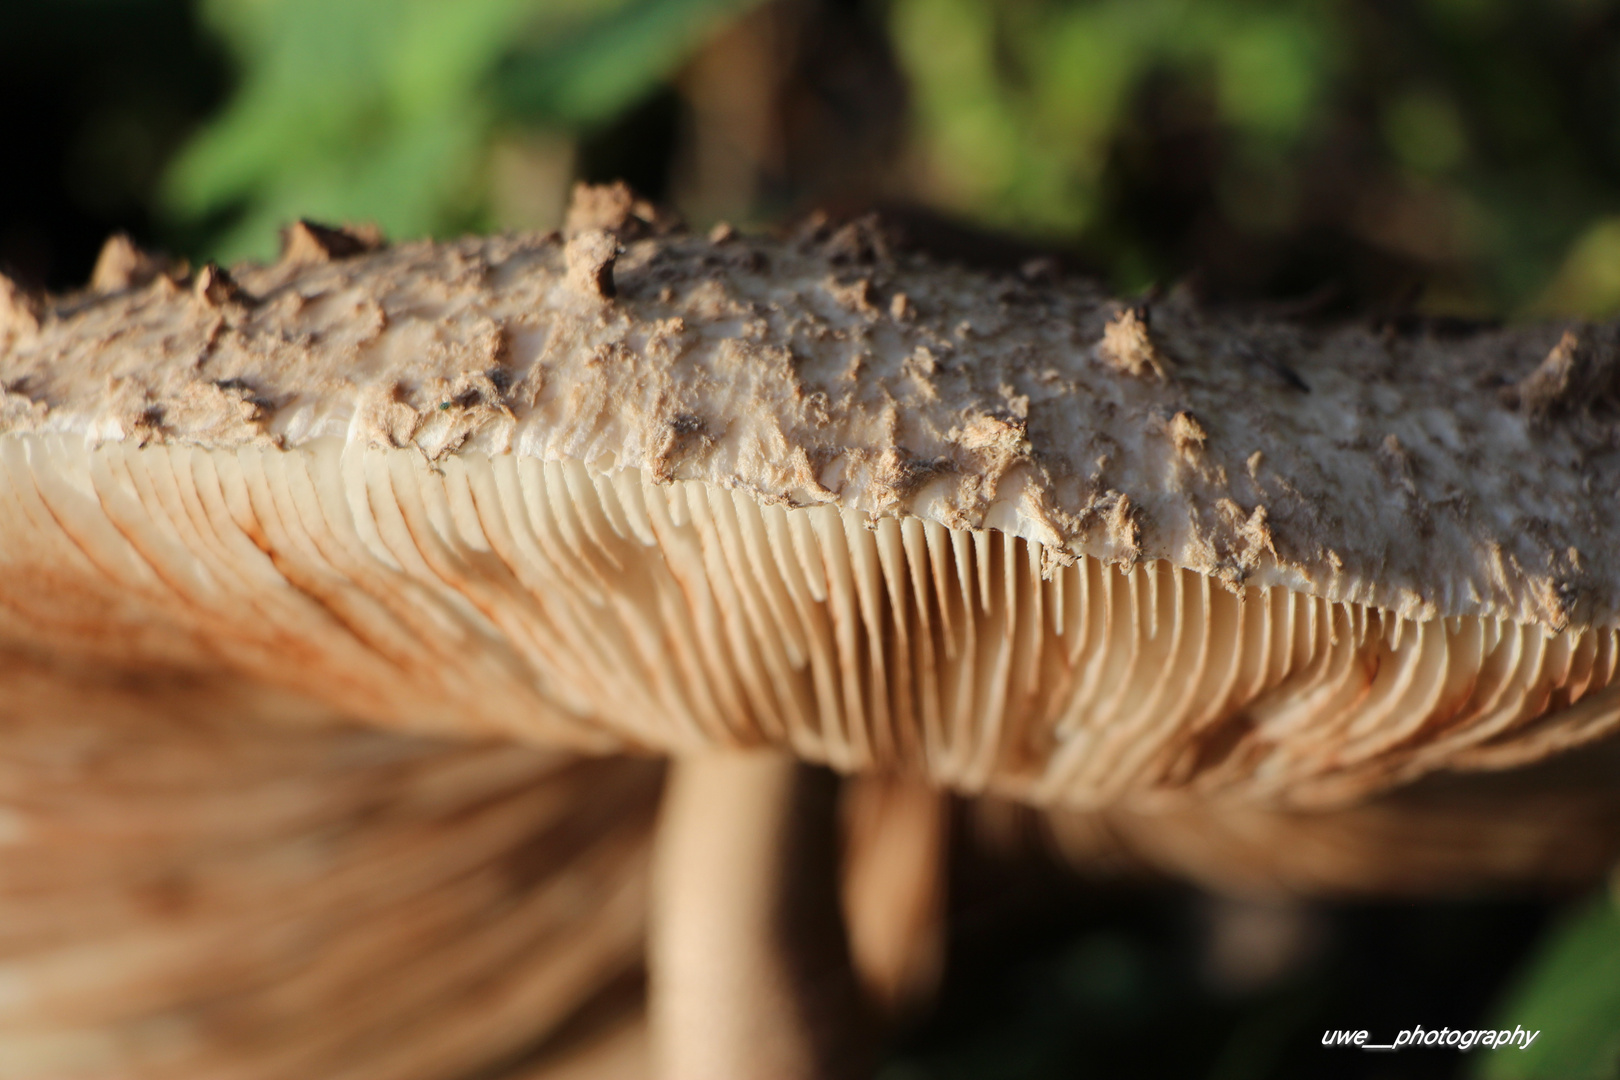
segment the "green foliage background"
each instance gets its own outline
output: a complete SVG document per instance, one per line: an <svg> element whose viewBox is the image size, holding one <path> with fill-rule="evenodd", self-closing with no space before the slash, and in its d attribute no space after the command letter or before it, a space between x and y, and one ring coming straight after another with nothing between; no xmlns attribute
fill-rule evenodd
<svg viewBox="0 0 1620 1080"><path fill-rule="evenodd" d="M878 0L844 4L885 40L906 92L904 133L887 169L866 178L866 192L931 206L967 221L1074 249L1124 289L1203 270L1238 294L1298 293L1335 280L1360 301L1416 296L1421 309L1460 314L1605 313L1620 309L1620 37L1611 0ZM396 236L505 225L490 198L491 147L505 134L535 130L576 139L613 123L657 90L714 34L759 0L201 0L205 22L227 43L241 80L232 98L174 161L163 194L175 219L208 225L215 256L266 255L275 227L294 215L374 219ZM759 199L724 209L745 221L783 208ZM790 208L827 194L788 183Z"/></svg>
<svg viewBox="0 0 1620 1080"><path fill-rule="evenodd" d="M277 228L294 217L376 221L392 235L440 234L492 225L482 196L490 147L499 124L581 128L602 123L636 102L746 0L219 0L202 0L205 19L228 43L241 69L241 85L228 107L195 138L171 169L167 193L174 212L190 218L220 217L230 223L218 233L213 250L225 258L267 254Z"/></svg>
<svg viewBox="0 0 1620 1080"><path fill-rule="evenodd" d="M1008 229L1085 236L1112 268L1143 279L1163 276L1192 248L1187 239L1158 237L1125 209L1133 176L1130 153L1141 126L1143 89L1154 85L1178 115L1169 122L1210 143L1209 209L1194 226L1216 228L1221 244L1263 250L1265 237L1335 232L1417 264L1432 305L1475 313L1565 311L1598 314L1620 307L1620 68L1612 5L1600 0L1416 0L1404 4L1319 0L1014 0L895 0L891 26L915 90L918 126L949 206Z"/></svg>
<svg viewBox="0 0 1620 1080"><path fill-rule="evenodd" d="M1501 1026L1542 1032L1538 1039L1522 1052L1500 1052L1481 1056L1474 1074L1481 1080L1614 1080L1620 1076L1620 895L1602 895L1574 912L1546 939L1539 956L1501 1008L1498 1022Z"/></svg>

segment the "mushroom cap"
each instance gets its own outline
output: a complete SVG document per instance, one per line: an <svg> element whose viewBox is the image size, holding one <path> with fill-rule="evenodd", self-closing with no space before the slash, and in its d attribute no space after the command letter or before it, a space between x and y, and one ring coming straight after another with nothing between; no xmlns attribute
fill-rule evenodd
<svg viewBox="0 0 1620 1080"><path fill-rule="evenodd" d="M131 669L225 670L301 691L344 713L415 730L496 732L593 750L777 743L839 769L909 768L961 789L1080 804L1186 789L1310 802L1343 801L1438 768L1500 767L1536 759L1614 728L1620 591L1614 506L1587 493L1613 489L1607 331L1541 327L1453 336L1294 327L1199 310L1183 298L1126 309L1086 285L1032 283L887 253L881 234L858 224L788 240L604 230L398 245L305 243L278 264L40 301L0 329L0 639Z"/></svg>

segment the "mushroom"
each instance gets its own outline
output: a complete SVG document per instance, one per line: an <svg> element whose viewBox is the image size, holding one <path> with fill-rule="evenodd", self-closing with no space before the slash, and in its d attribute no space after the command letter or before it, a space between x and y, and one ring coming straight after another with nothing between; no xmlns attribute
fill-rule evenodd
<svg viewBox="0 0 1620 1080"><path fill-rule="evenodd" d="M0 649L0 973L0 1074L9 1080L375 1078L429 1080L478 1075L564 1029L582 1005L633 979L643 960L650 834L660 793L658 763L630 758L587 758L490 741L450 743L358 728L290 696L225 680L64 668L21 653Z"/></svg>
<svg viewBox="0 0 1620 1080"><path fill-rule="evenodd" d="M854 988L831 881L801 875L829 865L834 799L799 760L1071 809L1242 799L1294 809L1339 807L1440 770L1506 769L1594 740L1620 726L1620 580L1607 557L1620 511L1592 494L1614 487L1614 336L1605 328L1530 327L1451 336L1352 325L1314 330L1199 309L1183 296L1124 308L1089 286L1002 277L889 251L882 233L860 222L782 240L680 233L599 192L570 232L378 246L374 237L306 227L283 261L53 299L0 290L0 643L96 670L223 676L304 696L345 717L418 734L501 736L580 753L669 753L675 760L658 843L652 952L654 1038L665 1076L831 1076L856 1069Z"/></svg>
<svg viewBox="0 0 1620 1080"><path fill-rule="evenodd" d="M1152 870L1195 881L1215 894L1267 903L1322 898L1434 898L1583 888L1601 879L1620 859L1620 792L1613 783L1620 747L1613 742L1504 773L1436 774L1369 800L1331 809L1287 808L1247 802L1148 806L1126 803L1096 810L1053 809L1029 821L1030 809L986 799L975 805L976 830L993 849L1013 853L1051 846L1082 872Z"/></svg>

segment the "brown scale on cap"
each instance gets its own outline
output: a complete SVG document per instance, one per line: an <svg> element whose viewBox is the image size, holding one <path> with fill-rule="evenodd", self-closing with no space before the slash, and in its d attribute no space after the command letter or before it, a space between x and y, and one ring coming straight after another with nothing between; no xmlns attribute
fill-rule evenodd
<svg viewBox="0 0 1620 1080"><path fill-rule="evenodd" d="M1102 341L1098 347L1098 354L1118 370L1134 376L1147 377L1163 380L1167 375L1167 364L1154 342L1145 319L1136 309L1124 308L1105 328Z"/></svg>
<svg viewBox="0 0 1620 1080"><path fill-rule="evenodd" d="M253 299L236 282L226 270L209 262L198 271L192 283L193 296L203 305L210 308L220 308L228 305L243 306L250 304Z"/></svg>
<svg viewBox="0 0 1620 1080"><path fill-rule="evenodd" d="M576 184L567 213L563 232L569 236L593 230L607 230L624 241L671 233L679 228L679 218L638 195L623 181L602 185ZM711 238L716 243L721 243L730 236L729 226L717 227Z"/></svg>
<svg viewBox="0 0 1620 1080"><path fill-rule="evenodd" d="M1573 413L1613 410L1620 390L1620 349L1611 329L1567 330L1534 371L1500 391L1503 403L1522 412L1534 423L1541 425Z"/></svg>
<svg viewBox="0 0 1620 1080"><path fill-rule="evenodd" d="M386 243L380 231L373 225L348 225L341 227L326 226L301 218L283 232L280 262L285 265L297 266L330 262L378 250Z"/></svg>
<svg viewBox="0 0 1620 1080"><path fill-rule="evenodd" d="M570 287L580 294L609 301L617 294L612 270L619 251L619 242L613 233L603 229L590 229L576 234L568 241L566 250L567 280Z"/></svg>
<svg viewBox="0 0 1620 1080"><path fill-rule="evenodd" d="M9 277L0 273L0 341L8 336L14 339L37 333L40 328L43 311L43 305L39 297L24 289Z"/></svg>
<svg viewBox="0 0 1620 1080"><path fill-rule="evenodd" d="M142 287L162 274L184 273L183 265L166 257L151 254L138 248L126 233L118 233L108 239L99 254L90 278L90 289L95 292L116 292Z"/></svg>

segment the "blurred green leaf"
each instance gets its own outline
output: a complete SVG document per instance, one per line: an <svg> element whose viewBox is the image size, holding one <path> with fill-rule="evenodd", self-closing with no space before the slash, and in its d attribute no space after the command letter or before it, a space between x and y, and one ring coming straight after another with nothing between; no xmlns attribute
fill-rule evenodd
<svg viewBox="0 0 1620 1080"><path fill-rule="evenodd" d="M498 85L501 105L518 115L573 125L602 123L646 94L724 20L753 5L758 0L632 0L598 18L556 35L510 57L501 70Z"/></svg>
<svg viewBox="0 0 1620 1080"><path fill-rule="evenodd" d="M1542 1032L1527 1049L1477 1050L1475 1076L1482 1080L1613 1080L1620 1077L1620 905L1607 895L1583 909L1550 936L1522 982L1498 1014L1497 1026Z"/></svg>
<svg viewBox="0 0 1620 1080"><path fill-rule="evenodd" d="M1522 311L1530 298L1583 314L1620 311L1620 292L1607 284L1614 246L1592 223L1620 201L1620 51L1615 0L1438 0L1393 6L1357 0L892 0L888 27L911 90L910 169L926 199L985 225L1074 244L1111 271L1116 287L1199 267L1257 280L1291 263L1310 280L1354 272L1371 291L1423 280L1426 297L1455 312Z"/></svg>
<svg viewBox="0 0 1620 1080"><path fill-rule="evenodd" d="M1418 91L1400 96L1392 102L1385 116L1385 134L1397 159L1417 173L1431 174L1449 171L1461 161L1466 151L1466 139L1460 118L1452 104L1441 95Z"/></svg>
<svg viewBox="0 0 1620 1080"><path fill-rule="evenodd" d="M1299 11L1285 11L1242 17L1209 33L1218 74L1219 104L1222 114L1235 125L1252 133L1284 139L1295 139L1305 130L1318 94L1330 45L1326 38L1327 25L1315 25Z"/></svg>
<svg viewBox="0 0 1620 1080"><path fill-rule="evenodd" d="M322 0L205 0L204 15L240 60L241 84L228 109L194 139L168 172L167 202L182 219L228 218L210 253L225 260L271 254L276 228L297 216L378 222L390 235L405 237L486 226L483 197L493 131L505 111L576 128L610 119L654 87L721 23L754 0Z"/></svg>
<svg viewBox="0 0 1620 1080"><path fill-rule="evenodd" d="M1620 17L1615 0L1438 0L1392 5L1359 0L861 0L862 13L884 21L911 113L897 170L840 180L852 190L884 191L996 229L1076 247L1125 289L1199 269L1250 290L1304 290L1343 279L1381 303L1421 281L1425 303L1450 311L1606 314L1620 309L1620 243L1606 224L1620 200ZM493 226L509 201L497 174L498 144L540 132L571 163L575 140L614 126L650 96L712 33L759 0L198 0L206 19L239 62L239 85L226 110L196 136L166 173L166 207L220 259L271 253L274 228L292 216L371 219L399 238ZM816 158L801 114L779 164ZM780 94L833 99L802 72L784 72ZM783 174L771 180L783 205L823 196ZM806 7L793 19L847 19L846 6ZM674 156L690 162L695 128Z"/></svg>
<svg viewBox="0 0 1620 1080"><path fill-rule="evenodd" d="M1213 85L1219 117L1265 158L1306 138L1319 101L1336 68L1339 27L1330 4L1258 2L1249 0L1037 0L1008 4L985 0L898 0L891 8L891 34L913 89L914 136L933 197L990 225L1033 234L1082 234L1099 224L1105 172L1136 96L1154 75L1167 72ZM1134 261L1130 251L1115 251L1111 260L1121 267Z"/></svg>
<svg viewBox="0 0 1620 1080"><path fill-rule="evenodd" d="M1555 316L1609 317L1620 311L1620 216L1600 219L1588 226L1576 239L1551 282L1531 308L1533 314Z"/></svg>

